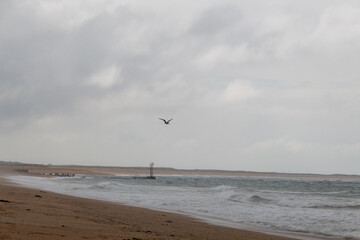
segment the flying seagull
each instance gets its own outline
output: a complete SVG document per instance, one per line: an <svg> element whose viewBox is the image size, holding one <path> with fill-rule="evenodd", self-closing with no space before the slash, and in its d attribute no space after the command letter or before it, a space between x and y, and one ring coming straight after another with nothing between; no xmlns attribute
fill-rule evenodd
<svg viewBox="0 0 360 240"><path fill-rule="evenodd" d="M169 124L171 120L174 120L172 119L167 120L160 118L159 119L163 121L164 121L165 124Z"/></svg>

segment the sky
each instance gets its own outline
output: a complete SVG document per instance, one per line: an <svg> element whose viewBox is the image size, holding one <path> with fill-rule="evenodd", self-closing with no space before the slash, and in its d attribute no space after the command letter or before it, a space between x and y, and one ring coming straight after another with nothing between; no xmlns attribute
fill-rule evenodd
<svg viewBox="0 0 360 240"><path fill-rule="evenodd" d="M0 160L44 164L66 164L108 166L147 166L153 161L156 167L169 167L181 169L214 169L297 173L360 174L360 2L356 0L202 0L196 1L173 0L0 0ZM174 119L167 125L157 118Z"/></svg>

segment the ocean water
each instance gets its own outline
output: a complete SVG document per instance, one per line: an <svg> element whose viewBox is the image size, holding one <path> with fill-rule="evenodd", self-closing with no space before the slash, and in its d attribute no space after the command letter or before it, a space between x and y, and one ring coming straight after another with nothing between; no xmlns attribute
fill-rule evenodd
<svg viewBox="0 0 360 240"><path fill-rule="evenodd" d="M232 226L236 224L250 226L265 230L270 230L303 233L318 236L351 239L360 239L360 180L310 179L242 177L171 176L158 176L156 180L143 179L130 176L117 176L77 175L73 177L64 177L48 178L21 176L9 177L13 181L31 187L70 195L117 202L124 204L180 213L211 219L218 219Z"/></svg>

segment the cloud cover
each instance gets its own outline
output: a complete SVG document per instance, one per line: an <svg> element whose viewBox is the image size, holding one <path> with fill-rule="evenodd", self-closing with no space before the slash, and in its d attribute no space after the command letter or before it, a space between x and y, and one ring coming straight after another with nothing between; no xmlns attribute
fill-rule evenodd
<svg viewBox="0 0 360 240"><path fill-rule="evenodd" d="M359 118L360 88L358 63L360 59L360 4L356 1L307 0L295 1L191 1L15 1L5 0L0 2L0 138L1 160L38 163L131 166L144 166L151 162L163 167L291 172L343 173L360 174L360 137ZM174 118L169 126L163 125L157 117Z"/></svg>

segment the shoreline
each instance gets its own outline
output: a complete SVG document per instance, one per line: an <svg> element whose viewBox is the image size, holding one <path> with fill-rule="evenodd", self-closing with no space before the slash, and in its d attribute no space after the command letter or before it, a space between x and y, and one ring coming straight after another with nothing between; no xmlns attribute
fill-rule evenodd
<svg viewBox="0 0 360 240"><path fill-rule="evenodd" d="M196 214L160 209L156 208L152 208L122 203L114 201L98 199L89 197L85 197L62 193L39 189L17 183L6 177L12 177L11 176L2 177L11 184L24 188L32 189L40 191L45 191L66 196L78 198L83 199L88 199L102 202L107 203L118 204L122 206L132 207L139 208L151 211L167 213L171 214L180 215L191 219L196 222L200 222L214 226L236 229L242 231L249 231L274 236L273 240L278 239L275 237L283 237L287 239L308 240L342 240L342 238L334 237L326 237L322 235L315 235L310 233L300 232L281 230L269 229L256 226L253 225L234 222L226 219L219 218ZM29 176L32 177L43 177L41 176Z"/></svg>
<svg viewBox="0 0 360 240"><path fill-rule="evenodd" d="M91 200L98 201L105 203L117 204L125 207L136 208L140 208L146 210L166 213L178 215L188 218L193 221L208 224L211 226L229 228L242 231L248 231L267 235L271 235L273 240L277 239L277 237L283 237L287 240L287 239L308 240L341 240L344 238L334 237L326 237L322 235L316 235L309 233L281 230L270 229L258 227L253 225L233 222L225 219L200 215L168 210L153 208L144 207L130 204L121 203L114 201L91 198L92 197L85 197L62 193L58 192L54 192L40 189L29 186L23 185L21 183L17 183L8 178L12 178L12 175L1 177L10 185L18 186L18 187L36 190L41 192L45 191L65 196L83 199L87 199ZM30 177L47 177L45 176L34 176L30 175Z"/></svg>
<svg viewBox="0 0 360 240"><path fill-rule="evenodd" d="M48 176L52 173L57 174L70 174L109 175L142 175L149 176L149 168L145 167L117 167L95 166L49 165L25 164L0 164L3 173L6 171L20 175L29 175ZM338 179L342 180L351 179L360 179L360 175L332 174L323 174L301 173L289 173L267 172L239 171L217 170L190 170L167 168L154 168L154 176L168 175L191 176L222 176L245 177L268 177L291 178L305 178Z"/></svg>
<svg viewBox="0 0 360 240"><path fill-rule="evenodd" d="M158 239L170 240L195 239L221 239L288 240L293 240L298 238L283 237L252 231L242 230L210 224L194 218L179 214L159 211L123 205L115 203L66 195L19 186L0 177L0 210L1 214L0 227L0 239L95 239Z"/></svg>
<svg viewBox="0 0 360 240"><path fill-rule="evenodd" d="M90 202L96 202L103 207L112 208L107 205L115 206L122 209L126 208L130 209L128 214L133 218L142 218L144 214L149 216L146 217L152 220L154 215L160 214L177 218L181 218L186 223L187 227L183 228L179 238L174 238L171 233L169 238L163 231L160 234L163 238L149 238L149 234L145 234L142 238L133 238L136 239L243 239L268 239L279 240L302 239L310 240L329 239L339 239L337 238L328 238L321 236L316 236L303 233L279 231L263 229L230 222L226 220L216 219L193 215L186 215L182 213L164 211L133 206L126 205L119 203L115 203L107 201L84 198L50 192L45 192L39 189L34 189L14 183L2 177L3 176L17 175L38 176L38 177L42 175L32 173L24 174L24 172L19 172L8 169L5 172L3 168L0 172L0 187L1 189L0 200L5 200L7 201L3 195L3 187L6 186L11 189L24 189L21 191L33 191L34 196L39 195L48 194L56 196L56 198L66 199L65 201L69 205L68 201L74 198L86 205ZM154 223L137 220L140 224L137 228L146 228L149 224L154 226ZM205 233L209 231L222 233L217 237L209 238L208 234ZM141 208L142 213L141 216L131 216ZM188 236L188 232L192 232L195 231L196 233L191 233L194 238ZM166 221L164 222L168 224L173 224L174 220L169 220L172 222ZM0 208L1 212L5 211L2 206L0 201ZM202 228L206 228L205 232L197 231ZM163 227L164 224L160 221L158 225ZM184 233L188 237L183 237ZM73 217L77 219L78 215ZM177 226L176 228L181 228L181 226ZM37 192L42 194L34 194ZM0 229L2 229L1 224Z"/></svg>

